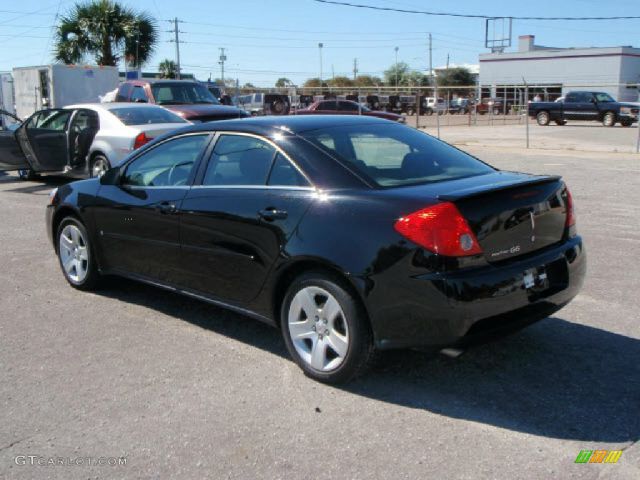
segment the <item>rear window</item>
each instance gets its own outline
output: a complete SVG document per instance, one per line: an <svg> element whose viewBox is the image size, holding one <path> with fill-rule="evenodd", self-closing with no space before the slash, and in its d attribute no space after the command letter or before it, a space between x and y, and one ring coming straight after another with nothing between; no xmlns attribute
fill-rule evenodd
<svg viewBox="0 0 640 480"><path fill-rule="evenodd" d="M172 123L187 123L186 121L177 115L169 111L162 108L144 107L145 108L133 107L124 107L120 108L115 108L108 110L113 114L124 124L128 126L137 125Z"/></svg>
<svg viewBox="0 0 640 480"><path fill-rule="evenodd" d="M494 169L471 156L445 143L419 131L400 125L386 124L384 125L355 125L302 132L302 136L337 159L355 169L365 178L380 187L388 187L435 182L492 173Z"/></svg>

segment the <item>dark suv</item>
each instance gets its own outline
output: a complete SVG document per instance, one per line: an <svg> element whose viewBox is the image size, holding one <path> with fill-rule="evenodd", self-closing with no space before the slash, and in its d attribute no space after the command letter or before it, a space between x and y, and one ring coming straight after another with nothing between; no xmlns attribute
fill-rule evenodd
<svg viewBox="0 0 640 480"><path fill-rule="evenodd" d="M115 102L129 102L158 104L171 110L183 118L193 122L204 122L228 119L249 117L248 113L236 107L223 105L218 101L204 85L196 81L180 80L135 80L122 83L119 87Z"/></svg>

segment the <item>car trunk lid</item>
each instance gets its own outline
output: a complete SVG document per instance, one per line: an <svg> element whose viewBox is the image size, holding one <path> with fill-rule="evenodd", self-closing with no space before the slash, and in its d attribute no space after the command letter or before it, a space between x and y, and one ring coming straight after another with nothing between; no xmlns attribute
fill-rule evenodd
<svg viewBox="0 0 640 480"><path fill-rule="evenodd" d="M564 235L567 215L566 188L559 176L521 176L440 194L437 199L454 202L473 230L488 262L496 262L523 255L546 247L561 241Z"/></svg>

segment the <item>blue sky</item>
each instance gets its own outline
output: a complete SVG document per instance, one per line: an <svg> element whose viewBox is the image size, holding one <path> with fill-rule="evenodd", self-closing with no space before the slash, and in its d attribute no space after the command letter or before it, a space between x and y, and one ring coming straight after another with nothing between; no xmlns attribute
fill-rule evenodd
<svg viewBox="0 0 640 480"><path fill-rule="evenodd" d="M297 83L319 75L319 42L323 43L323 68L325 78L335 75L352 75L353 59L357 57L360 73L379 75L395 61L394 47L398 45L398 60L407 62L412 68L425 70L428 65L427 31L433 34L433 67L445 64L448 54L452 64L477 63L478 54L484 52L484 21L479 19L448 18L373 11L321 4L308 0L242 0L234 1L180 0L120 0L134 8L147 11L158 19L161 35L157 52L144 70L155 70L162 59L175 57L175 45L170 42L172 25L164 20L177 17L185 22L180 25L183 72L193 72L198 78L219 77L218 47L226 47L226 76L263 86L271 86L278 77L285 76ZM0 72L19 66L37 65L51 62L52 27L58 14L64 14L73 4L74 0L4 0L0 5ZM361 0L357 3L413 9L426 9L501 16L603 16L640 14L639 0L540 0L533 2L495 0L446 2ZM621 21L563 22L541 21L513 21L514 46L520 34L535 34L537 44L562 47L640 45L640 20Z"/></svg>

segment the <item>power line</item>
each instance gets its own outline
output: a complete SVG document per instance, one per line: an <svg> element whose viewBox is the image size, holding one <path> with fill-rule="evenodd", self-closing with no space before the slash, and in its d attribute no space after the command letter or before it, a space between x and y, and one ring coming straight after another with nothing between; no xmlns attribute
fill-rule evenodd
<svg viewBox="0 0 640 480"><path fill-rule="evenodd" d="M510 18L514 20L533 20L556 21L590 21L613 20L623 20L640 19L640 16L623 16L589 17L543 17L521 16L502 16L475 14L465 14L446 12L439 12L403 9L389 7L385 7L328 0L312 0L318 3L328 4L382 11L388 11L402 13L427 15L430 16L441 16L463 18L485 19L504 18Z"/></svg>

